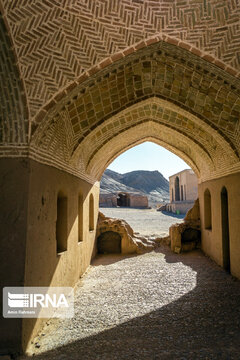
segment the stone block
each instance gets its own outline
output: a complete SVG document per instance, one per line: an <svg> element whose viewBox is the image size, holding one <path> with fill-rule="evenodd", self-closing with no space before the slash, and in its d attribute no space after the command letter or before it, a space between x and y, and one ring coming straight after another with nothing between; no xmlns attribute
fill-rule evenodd
<svg viewBox="0 0 240 360"><path fill-rule="evenodd" d="M176 246L177 247L181 248L181 233L178 224L175 224L171 226L169 230L170 234L171 244L171 250L174 251L175 251Z"/></svg>

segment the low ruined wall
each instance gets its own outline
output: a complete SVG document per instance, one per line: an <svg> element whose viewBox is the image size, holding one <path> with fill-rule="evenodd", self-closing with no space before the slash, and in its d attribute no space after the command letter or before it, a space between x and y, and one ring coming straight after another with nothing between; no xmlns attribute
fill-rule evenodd
<svg viewBox="0 0 240 360"><path fill-rule="evenodd" d="M184 219L184 222L182 223L172 225L169 230L170 238L171 250L178 253L182 251L189 251L195 248L200 246L201 238L200 214L199 199L197 199L194 203L193 207L188 211Z"/></svg>
<svg viewBox="0 0 240 360"><path fill-rule="evenodd" d="M135 253L139 254L143 253L147 251L151 251L162 243L167 243L169 239L165 237L163 238L156 238L155 240L151 240L134 232L130 225L126 221L122 219L118 219L106 217L103 213L99 212L99 214L96 237L99 250L100 253L112 253L119 252L123 254L131 254ZM120 245L118 249L118 246L118 236L120 236Z"/></svg>
<svg viewBox="0 0 240 360"><path fill-rule="evenodd" d="M119 234L121 238L121 253L123 254L127 254L136 253L138 249L136 244L134 241L134 234L133 230L127 222L121 219L114 219L107 217L100 212L99 211L99 216L97 230L96 238L98 239L100 235L106 232L113 232Z"/></svg>

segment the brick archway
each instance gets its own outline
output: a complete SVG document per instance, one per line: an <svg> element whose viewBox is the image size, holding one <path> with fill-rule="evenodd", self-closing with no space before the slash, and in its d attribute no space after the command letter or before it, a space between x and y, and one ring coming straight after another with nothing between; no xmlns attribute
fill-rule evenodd
<svg viewBox="0 0 240 360"><path fill-rule="evenodd" d="M121 112L115 116L107 120L95 130L89 134L75 152L73 158L76 167L80 157L84 164L87 173L99 179L107 165L111 162L120 154L127 149L139 143L143 142L147 139L167 148L185 160L194 170L200 179L204 179L216 176L219 171L218 167L219 161L223 161L224 156L230 169L230 160L232 156L237 161L228 143L213 129L199 119L195 117L173 104L155 97L154 97L138 103Z"/></svg>
<svg viewBox="0 0 240 360"><path fill-rule="evenodd" d="M198 174L201 218L204 216L203 197L205 186L213 187L213 200L216 205L219 198L218 187L227 184L234 189L240 170L239 124L240 104L239 96L240 80L229 72L204 58L173 43L160 40L139 47L125 56L118 56L110 61L104 62L90 69L88 73L82 76L54 98L34 119L30 153L31 158L37 161L60 169L77 176L89 183L97 185L104 170L111 161L125 150L139 143L149 140L165 147L184 159L194 170ZM217 245L219 237L218 233L220 216L215 215L213 231L209 234L203 227L203 250L215 259L221 264L222 257L219 253L221 247ZM231 203L232 211L238 207L238 196L232 195L235 200ZM236 260L233 270L236 274L240 272ZM238 224L234 223L232 230L234 234Z"/></svg>
<svg viewBox="0 0 240 360"><path fill-rule="evenodd" d="M213 163L213 167L202 177L206 180L224 174L235 172L239 167L239 130L238 126L239 106L238 90L239 80L222 69L189 51L165 41L158 41L120 59L106 66L101 70L93 71L91 75L79 84L75 83L51 103L44 113L36 117L36 128L32 138L30 150L32 158L62 168L84 177L93 182L98 175L89 171L89 163L94 155L110 138L127 129L130 125L136 125L137 121L156 120L169 130L176 131L181 135L198 145ZM95 136L95 145L89 145L88 141L91 136ZM191 158L196 151L191 150L184 156ZM86 146L82 145L87 143L90 148L90 154L86 154ZM75 153L81 154L78 160ZM177 149L177 144L171 144ZM133 108L132 112L127 110Z"/></svg>

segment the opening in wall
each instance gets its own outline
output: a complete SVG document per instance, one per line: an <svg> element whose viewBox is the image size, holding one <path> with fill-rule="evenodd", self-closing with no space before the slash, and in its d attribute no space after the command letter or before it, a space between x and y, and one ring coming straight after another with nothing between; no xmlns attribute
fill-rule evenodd
<svg viewBox="0 0 240 360"><path fill-rule="evenodd" d="M183 194L183 185L181 185L181 201L185 200L184 199Z"/></svg>
<svg viewBox="0 0 240 360"><path fill-rule="evenodd" d="M118 193L117 201L117 205L120 207L129 207L130 205L130 197L128 193Z"/></svg>
<svg viewBox="0 0 240 360"><path fill-rule="evenodd" d="M228 196L227 189L223 186L221 193L221 212L222 232L222 243L223 261L223 265L224 269L230 272L230 254L229 233L229 225L228 204Z"/></svg>
<svg viewBox="0 0 240 360"><path fill-rule="evenodd" d="M180 201L180 193L179 182L179 178L178 175L175 179L175 201Z"/></svg>
<svg viewBox="0 0 240 360"><path fill-rule="evenodd" d="M57 211L56 232L57 252L58 253L60 253L66 251L67 249L68 229L67 231L68 217L68 200L66 196L65 196L61 193L58 194L57 203Z"/></svg>
<svg viewBox="0 0 240 360"><path fill-rule="evenodd" d="M89 231L93 231L94 229L94 199L92 194L90 194L89 203Z"/></svg>
<svg viewBox="0 0 240 360"><path fill-rule="evenodd" d="M211 195L209 190L207 188L204 193L204 221L205 229L207 229L211 230L212 228L212 218L211 201Z"/></svg>
<svg viewBox="0 0 240 360"><path fill-rule="evenodd" d="M78 242L82 242L83 240L83 198L81 194L80 194L78 198Z"/></svg>

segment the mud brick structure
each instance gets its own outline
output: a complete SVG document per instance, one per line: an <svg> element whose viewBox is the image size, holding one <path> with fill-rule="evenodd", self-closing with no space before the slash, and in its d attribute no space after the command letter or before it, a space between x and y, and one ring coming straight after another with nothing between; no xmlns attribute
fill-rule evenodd
<svg viewBox="0 0 240 360"><path fill-rule="evenodd" d="M0 0L0 80L1 91L0 114L1 228L0 277L4 286L73 286L86 269L96 251L96 227L99 199L99 181L105 169L122 152L145 141L152 141L175 153L188 163L197 175L201 224L202 248L205 253L240 279L240 223L239 218L240 196L240 125L239 121L240 107L240 53L239 1L234 0L170 1L98 0L54 1ZM43 323L45 319L1 319L1 348L17 352L24 351Z"/></svg>
<svg viewBox="0 0 240 360"><path fill-rule="evenodd" d="M115 207L119 206L120 207L141 208L148 208L148 197L144 195L125 192L121 192L114 194L115 193L105 194L100 194L99 197L99 206L102 207Z"/></svg>
<svg viewBox="0 0 240 360"><path fill-rule="evenodd" d="M174 213L178 212L184 214L193 207L194 203L198 196L198 184L197 177L191 169L186 169L169 177L169 183L170 203L166 205L166 210Z"/></svg>

